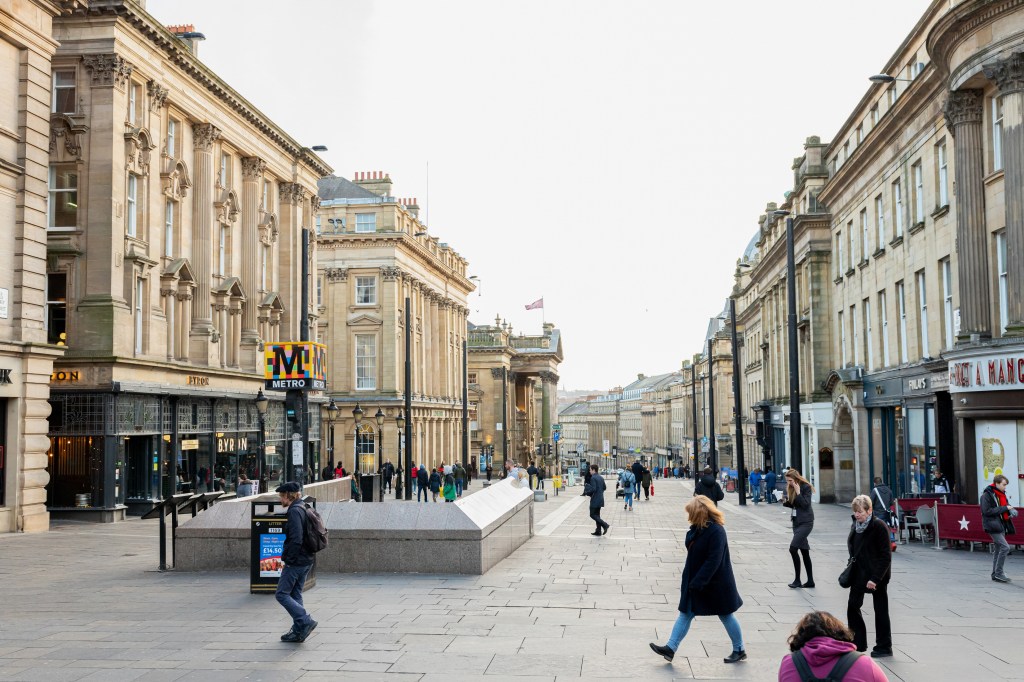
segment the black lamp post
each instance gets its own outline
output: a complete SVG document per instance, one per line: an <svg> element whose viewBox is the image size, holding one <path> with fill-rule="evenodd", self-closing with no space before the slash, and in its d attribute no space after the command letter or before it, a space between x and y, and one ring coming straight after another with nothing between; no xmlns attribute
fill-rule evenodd
<svg viewBox="0 0 1024 682"><path fill-rule="evenodd" d="M327 420L329 432L328 445L328 462L332 469L335 467L334 456L334 425L340 409L335 402L333 396L326 407L327 415Z"/></svg>
<svg viewBox="0 0 1024 682"><path fill-rule="evenodd" d="M404 413L400 410L395 418L398 435L398 471L396 477L396 499L401 501L403 490L403 477L405 473L402 466L402 435L405 425L405 420Z"/></svg>
<svg viewBox="0 0 1024 682"><path fill-rule="evenodd" d="M383 477L384 473L383 468L383 427L386 415L379 406L378 409L374 416L378 427L378 472L381 477L380 483L381 489L381 497L383 494Z"/></svg>
<svg viewBox="0 0 1024 682"><path fill-rule="evenodd" d="M260 388L255 401L255 405L257 410L260 429L260 464L259 481L264 483L264 492L268 492L266 483L268 482L266 470L266 452L265 417L269 404L269 400Z"/></svg>
<svg viewBox="0 0 1024 682"><path fill-rule="evenodd" d="M799 363L797 343L795 268L794 225L793 217L786 210L776 210L773 215L786 218L787 269L788 347L790 408L790 459L789 466L804 469L802 461L802 432L800 407Z"/></svg>
<svg viewBox="0 0 1024 682"><path fill-rule="evenodd" d="M359 431L364 412L358 403L352 411L355 425L354 448L354 458L353 475L359 475L359 463L358 440Z"/></svg>

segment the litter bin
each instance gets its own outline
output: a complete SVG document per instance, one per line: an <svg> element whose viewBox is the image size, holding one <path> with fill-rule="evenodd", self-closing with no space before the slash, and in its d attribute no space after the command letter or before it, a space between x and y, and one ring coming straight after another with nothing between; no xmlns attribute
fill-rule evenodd
<svg viewBox="0 0 1024 682"><path fill-rule="evenodd" d="M380 476L376 474L364 474L359 477L360 492L363 502L373 502L382 501L380 489Z"/></svg>
<svg viewBox="0 0 1024 682"><path fill-rule="evenodd" d="M284 564L282 558L284 546L287 512L286 508L280 508L280 503L277 499L268 501L255 500L251 503L250 560L250 593L275 593ZM314 562L308 575L304 587L304 592L316 585L316 560L314 554ZM309 495L299 499L315 508L317 500Z"/></svg>

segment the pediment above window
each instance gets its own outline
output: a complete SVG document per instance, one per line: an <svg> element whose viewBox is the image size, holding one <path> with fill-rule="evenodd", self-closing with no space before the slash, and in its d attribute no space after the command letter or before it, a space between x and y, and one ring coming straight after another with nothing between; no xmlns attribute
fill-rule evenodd
<svg viewBox="0 0 1024 682"><path fill-rule="evenodd" d="M162 191L165 196L175 201L180 201L187 196L188 189L192 186L187 167L183 161L173 158L165 157L163 161L164 168L161 173Z"/></svg>
<svg viewBox="0 0 1024 682"><path fill-rule="evenodd" d="M261 243L267 246L274 244L277 240L279 232L276 215L272 213L264 213L263 220L259 225L259 238Z"/></svg>
<svg viewBox="0 0 1024 682"><path fill-rule="evenodd" d="M84 122L84 116L71 114L51 114L49 151L52 161L59 163L81 161L82 147L82 137L88 130L88 126Z"/></svg>
<svg viewBox="0 0 1024 682"><path fill-rule="evenodd" d="M363 313L352 317L347 322L348 326L373 327L380 327L383 325L383 321L378 317Z"/></svg>
<svg viewBox="0 0 1024 682"><path fill-rule="evenodd" d="M145 176L149 174L150 162L152 151L156 146L149 131L144 128L138 128L126 123L124 137L125 141L126 169L139 175Z"/></svg>
<svg viewBox="0 0 1024 682"><path fill-rule="evenodd" d="M230 223L236 222L239 212L239 202L237 197L233 190L223 190L221 194L220 199L214 202L218 222L226 225Z"/></svg>

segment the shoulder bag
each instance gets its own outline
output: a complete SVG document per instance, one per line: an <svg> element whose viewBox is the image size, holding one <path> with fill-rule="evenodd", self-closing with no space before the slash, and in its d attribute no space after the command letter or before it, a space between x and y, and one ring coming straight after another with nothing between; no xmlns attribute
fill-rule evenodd
<svg viewBox="0 0 1024 682"><path fill-rule="evenodd" d="M801 682L842 682L846 674L860 658L861 654L855 651L849 651L842 655L824 678L819 678L814 675L802 652L799 650L792 653L791 657Z"/></svg>
<svg viewBox="0 0 1024 682"><path fill-rule="evenodd" d="M839 576L837 581L842 588L848 589L852 586L853 580L854 569L857 557L863 547L863 541L861 547L854 556L850 557L846 566Z"/></svg>

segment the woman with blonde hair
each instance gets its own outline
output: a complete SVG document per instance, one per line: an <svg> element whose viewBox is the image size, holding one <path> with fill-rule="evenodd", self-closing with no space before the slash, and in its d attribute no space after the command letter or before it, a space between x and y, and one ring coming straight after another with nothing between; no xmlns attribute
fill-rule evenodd
<svg viewBox="0 0 1024 682"><path fill-rule="evenodd" d="M812 499L813 487L807 479L800 475L798 470L791 468L785 472L787 500L783 501L783 505L792 509L791 517L793 536L789 549L793 563L795 576L794 581L787 586L791 588L815 588L808 538L814 526L814 515L812 507ZM808 579L805 583L801 583L800 556L801 554Z"/></svg>
<svg viewBox="0 0 1024 682"><path fill-rule="evenodd" d="M872 499L865 495L857 495L852 502L853 521L847 541L849 556L853 560L847 610L849 625L854 634L854 642L858 651L867 651L867 628L861 612L865 594L871 594L874 611L876 645L871 652L872 659L892 656L892 641L887 592L891 571L891 553L888 526L872 513Z"/></svg>
<svg viewBox="0 0 1024 682"><path fill-rule="evenodd" d="M650 643L650 648L670 662L696 616L717 615L731 638L733 653L724 659L724 663L733 663L746 659L740 624L734 614L743 604L738 592L731 563L723 515L709 498L698 494L684 507L691 525L684 541L688 552L682 576L679 613L666 646Z"/></svg>

